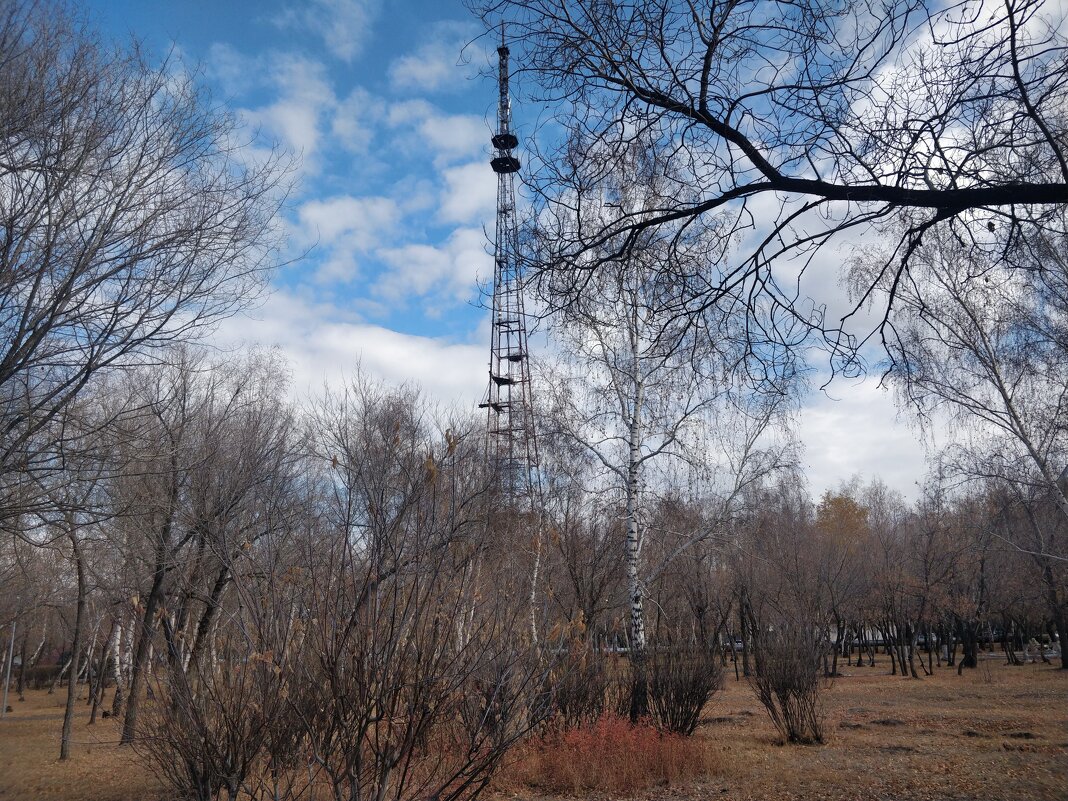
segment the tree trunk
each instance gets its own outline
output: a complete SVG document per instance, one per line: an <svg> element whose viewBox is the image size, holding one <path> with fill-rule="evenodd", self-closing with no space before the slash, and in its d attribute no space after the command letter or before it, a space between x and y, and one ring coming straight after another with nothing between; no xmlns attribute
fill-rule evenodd
<svg viewBox="0 0 1068 801"><path fill-rule="evenodd" d="M94 629L90 644L86 651L84 664L81 669L83 679L87 684L88 688L87 697L87 705L90 705L95 694L98 677L93 675L93 660L95 653L99 632L99 619Z"/></svg>
<svg viewBox="0 0 1068 801"><path fill-rule="evenodd" d="M630 718L633 723L648 715L647 678L647 646L642 591L638 571L639 552L637 523L633 517L628 523L627 546L627 570L628 592L631 604L630 613L630 659L632 674L630 709Z"/></svg>
<svg viewBox="0 0 1068 801"><path fill-rule="evenodd" d="M1066 636L1068 636L1068 614L1061 610L1055 617L1054 624L1058 638L1062 670L1068 670L1068 648L1066 648Z"/></svg>
<svg viewBox="0 0 1068 801"><path fill-rule="evenodd" d="M1020 664L1015 652L1015 648L1011 640L1011 634L1007 626L1003 630L1001 643L1006 660L1006 665L1016 665Z"/></svg>
<svg viewBox="0 0 1068 801"><path fill-rule="evenodd" d="M833 651L832 660L829 674L832 678L838 675L838 662L839 656L844 646L846 628L844 624L841 620L836 620L836 642Z"/></svg>
<svg viewBox="0 0 1068 801"><path fill-rule="evenodd" d="M112 658L112 666L115 689L112 703L111 714L115 718L122 714L125 697L124 692L124 687L127 680L128 674L124 674L123 665L124 654L128 647L127 643L129 636L125 627L116 619L117 634L112 644L113 651Z"/></svg>
<svg viewBox="0 0 1068 801"><path fill-rule="evenodd" d="M12 619L9 642L6 651L6 660L4 664L3 669L0 673L3 677L3 682L2 701L0 701L0 718L6 717L9 688L10 682L10 676L14 650L14 644L16 636L16 619Z"/></svg>
<svg viewBox="0 0 1068 801"><path fill-rule="evenodd" d="M911 622L907 622L905 626L905 646L907 649L907 656L909 673L914 680L919 678L915 663L915 648L916 632Z"/></svg>
<svg viewBox="0 0 1068 801"><path fill-rule="evenodd" d="M33 653L30 657L30 669L36 668L43 653L47 638L48 626L47 616L43 625L41 638L38 645ZM20 700L24 701L25 682L22 683L20 691ZM25 659L24 661L24 669L20 671L20 681L23 681L22 677L25 667ZM35 683L35 687L39 687L39 683Z"/></svg>
<svg viewBox="0 0 1068 801"><path fill-rule="evenodd" d="M218 611L224 591L229 582L230 573L228 565L224 565L218 572L204 610L198 621L194 637L193 645L190 651L189 663L196 669L199 660Z"/></svg>
<svg viewBox="0 0 1068 801"><path fill-rule="evenodd" d="M94 687L95 692L91 695L92 705L89 723L91 725L95 723L97 712L102 700L107 674L107 670L114 650L113 643L119 634L119 626L117 620L113 620L108 636L101 651L100 661L97 672L97 677Z"/></svg>
<svg viewBox="0 0 1068 801"><path fill-rule="evenodd" d="M749 655L749 649L751 641L751 628L747 626L746 603L744 596L739 605L739 611L740 633L742 645L742 653L743 675L748 678L751 674L751 669Z"/></svg>
<svg viewBox="0 0 1068 801"><path fill-rule="evenodd" d="M79 655L81 644L86 602L86 580L85 567L76 532L72 525L69 532L77 573L77 603L66 705L62 729L60 754L59 760L69 759L70 744L79 670Z"/></svg>
<svg viewBox="0 0 1068 801"><path fill-rule="evenodd" d="M155 631L156 615L162 604L163 598L163 586L166 567L160 559L156 565L156 570L152 587L145 608L140 632L135 647L123 728L120 742L126 744L132 741L135 734L141 696L150 652L151 642Z"/></svg>
<svg viewBox="0 0 1068 801"><path fill-rule="evenodd" d="M1044 559L1042 567L1043 582L1045 586L1047 602L1057 633L1060 647L1061 669L1068 670L1068 649L1065 637L1068 632L1068 604L1062 603L1056 579L1049 559Z"/></svg>
<svg viewBox="0 0 1068 801"><path fill-rule="evenodd" d="M635 358L634 395L629 428L629 448L626 493L626 572L628 595L630 602L630 659L632 672L631 681L630 717L632 724L648 715L646 632L640 570L641 534L639 526L639 500L641 424L641 414L643 399L643 387L637 371L639 367Z"/></svg>
<svg viewBox="0 0 1068 801"><path fill-rule="evenodd" d="M20 648L20 666L16 690L19 701L25 701L25 681L27 666L28 631L23 635Z"/></svg>
<svg viewBox="0 0 1068 801"><path fill-rule="evenodd" d="M978 623L960 621L960 627L962 655L957 668L960 676L965 668L973 669L977 667L979 643L978 638Z"/></svg>

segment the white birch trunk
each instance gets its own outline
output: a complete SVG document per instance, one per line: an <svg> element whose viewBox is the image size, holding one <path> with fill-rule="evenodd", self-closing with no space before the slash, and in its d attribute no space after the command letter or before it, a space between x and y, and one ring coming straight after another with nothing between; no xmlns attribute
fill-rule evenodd
<svg viewBox="0 0 1068 801"><path fill-rule="evenodd" d="M131 676L133 657L134 629L134 615L128 615L124 626L122 632L121 672L127 677Z"/></svg>
<svg viewBox="0 0 1068 801"><path fill-rule="evenodd" d="M537 611L537 585L539 576L542 551L542 534L540 520L535 536L535 546L534 561L532 571L530 596L529 600L530 604L530 617L531 641L536 647L538 644Z"/></svg>
<svg viewBox="0 0 1068 801"><path fill-rule="evenodd" d="M627 533L626 540L626 572L628 592L630 602L631 648L640 653L644 652L646 647L646 638L642 589L640 575L640 565L641 535L638 518L639 467L637 461L639 446L633 438L630 445L630 462L628 469L626 496ZM636 413L631 425L632 437L638 424Z"/></svg>
<svg viewBox="0 0 1068 801"><path fill-rule="evenodd" d="M626 522L627 526L626 549L626 577L631 610L631 647L639 660L643 657L646 647L646 638L640 568L641 533L639 525L639 506L642 430L642 416L644 400L644 383L640 372L641 368L639 354L637 304L631 303L632 320L629 333L633 373L631 377L633 393L628 435L628 459L626 479Z"/></svg>
<svg viewBox="0 0 1068 801"><path fill-rule="evenodd" d="M640 371L637 342L637 324L631 330L631 342L633 358L633 395L629 424L628 459L626 477L626 574L630 605L630 660L632 672L630 719L635 722L648 714L646 659L647 646L641 574L640 481L644 385Z"/></svg>
<svg viewBox="0 0 1068 801"><path fill-rule="evenodd" d="M124 631L117 617L113 622L110 637L110 646L112 650L111 661L112 676L115 686L112 708L112 714L116 715L121 711L124 698L124 678L122 662L122 643Z"/></svg>
<svg viewBox="0 0 1068 801"><path fill-rule="evenodd" d="M28 661L31 668L36 667L40 658L47 640L48 626L48 621L46 619L42 629L42 636L37 646Z"/></svg>

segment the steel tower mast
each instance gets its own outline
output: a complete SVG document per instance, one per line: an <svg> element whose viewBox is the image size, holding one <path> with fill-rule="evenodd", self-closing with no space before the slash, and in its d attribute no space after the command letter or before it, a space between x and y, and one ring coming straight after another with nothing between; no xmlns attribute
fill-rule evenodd
<svg viewBox="0 0 1068 801"><path fill-rule="evenodd" d="M486 458L499 492L513 501L524 499L534 502L538 486L538 456L532 409L532 399L527 330L521 279L515 199L514 178L521 166L514 153L519 141L511 128L511 112L509 92L509 48L504 45L502 31L502 44L498 49L499 69L498 128L491 140L495 152L490 164L498 178L489 371L488 388L480 407L487 409Z"/></svg>

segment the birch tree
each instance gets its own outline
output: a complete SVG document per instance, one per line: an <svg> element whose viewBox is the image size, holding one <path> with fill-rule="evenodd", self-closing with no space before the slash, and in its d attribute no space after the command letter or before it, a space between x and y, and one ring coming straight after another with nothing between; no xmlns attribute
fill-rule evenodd
<svg viewBox="0 0 1068 801"><path fill-rule="evenodd" d="M625 527L624 564L629 612L629 643L633 680L630 715L635 720L647 713L645 664L647 647L645 604L646 586L671 561L708 534L708 530L685 533L655 566L643 564L648 494L673 476L709 478L707 452L720 450L730 478L714 517L729 518L743 486L772 465L762 460L762 435L784 407L782 391L764 397L761 411L752 417L737 383L748 353L729 316L718 320L718 329L711 338L695 337L687 322L663 313L662 261L683 258L677 248L670 248L663 237L650 231L640 247L592 278L585 294L559 313L555 329L565 361L549 379L555 386L553 424L587 453L596 471L591 489L606 494L608 505L619 503ZM637 144L631 148L625 166L606 184L600 207L588 213L597 219L655 205L663 184L663 163L656 148ZM703 239L694 240L684 258L697 261L705 256ZM557 226L582 227L590 222L584 218L557 217ZM737 435L742 434L740 451L725 447Z"/></svg>

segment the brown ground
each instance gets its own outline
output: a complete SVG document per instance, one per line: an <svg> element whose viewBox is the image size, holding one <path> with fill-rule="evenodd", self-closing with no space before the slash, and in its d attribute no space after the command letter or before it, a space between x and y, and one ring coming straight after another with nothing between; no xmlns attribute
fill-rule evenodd
<svg viewBox="0 0 1068 801"><path fill-rule="evenodd" d="M916 681L883 675L882 668L851 669L825 696L831 742L817 747L775 745L774 730L744 684L731 680L709 706L697 734L708 753L712 773L701 780L642 792L642 797L673 801L710 798L783 801L809 799L891 799L905 801L1020 798L1030 801L1068 799L1068 672L1041 666L1008 667L992 657L983 669L958 677L953 669L936 669L936 676ZM90 728L87 708L79 704L71 761L57 761L63 696L29 693L25 702L9 700L15 711L0 722L0 801L156 801L167 797L154 777L138 765L129 750L117 747L118 731L113 720L100 720ZM497 797L540 798L536 790L504 784Z"/></svg>
<svg viewBox="0 0 1068 801"><path fill-rule="evenodd" d="M897 799L917 801L928 799L1068 799L1068 673L1045 666L1009 667L996 658L958 678L954 669L935 669L935 676L917 680L886 676L880 668L849 668L826 695L830 743L821 747L775 745L775 730L744 684L731 681L704 713L712 721L698 730L718 756L719 774L688 790L655 792L656 797L747 799L864 799Z"/></svg>
<svg viewBox="0 0 1068 801"><path fill-rule="evenodd" d="M118 747L120 731L118 720L98 718L92 726L88 726L89 708L85 705L84 688L78 705L72 733L71 758L65 762L58 761L66 688L59 689L51 696L44 690L26 692L26 702L19 702L12 688L8 703L14 709L0 723L0 801L158 801L166 797L159 782L138 764L128 747Z"/></svg>

